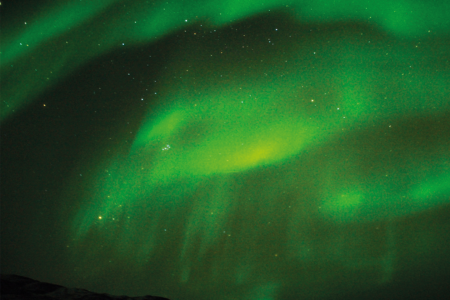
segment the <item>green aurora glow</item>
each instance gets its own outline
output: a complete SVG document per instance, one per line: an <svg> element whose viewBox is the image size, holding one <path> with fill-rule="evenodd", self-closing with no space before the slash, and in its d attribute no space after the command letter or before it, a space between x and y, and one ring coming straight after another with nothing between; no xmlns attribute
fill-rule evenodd
<svg viewBox="0 0 450 300"><path fill-rule="evenodd" d="M206 31L217 30L272 9L286 15L287 23L279 26L270 41L254 41L251 49L283 44L258 53L245 48L230 54L198 41L175 52L157 84L159 101L148 112L132 145L124 151L118 149L114 159L94 158L96 174L83 180L83 190L73 195L73 188L68 188L65 198L84 197L71 226L71 240L75 243L96 239L99 244L113 244L115 257L125 260L138 270L163 256L161 248L171 249L177 259L169 264L176 270L179 285L189 283L190 289L223 281L235 286L247 285L249 290L239 291L241 299L277 299L285 274L277 269L279 265L288 266L294 262L324 267L331 263L340 266L296 276L307 290L326 295L334 290L321 291L321 283L337 280L342 269L372 272L361 288L388 283L396 268L399 220L449 203L450 195L448 122L444 116L450 114L448 48L444 41L450 30L450 6L444 1L266 1L263 5L258 1L111 1L72 2L70 6L54 6L22 28L2 34L2 121L12 117L40 94L85 63L118 48L154 42L192 23L202 24ZM313 39L292 39L298 25L308 22L323 25L323 30ZM327 25L343 21L361 22L371 27L344 33L331 31ZM101 252L100 248L88 252L74 252L72 260L88 266ZM382 246L365 245L372 224L382 228L375 235ZM434 124L442 121L442 131L436 134L420 124ZM241 36L229 40L229 47L235 49L245 38ZM170 240L165 234L165 228L178 228L178 234ZM185 74L181 80L173 80L173 74ZM414 139L422 140L426 146L416 146ZM364 237L352 241L355 232ZM417 40L440 42L428 45ZM419 125L410 125L414 119L420 120ZM283 263L276 261L280 256L285 257Z"/></svg>
<svg viewBox="0 0 450 300"><path fill-rule="evenodd" d="M430 34L437 35L448 34L450 27L450 13L446 1L361 1L341 0L319 1L288 1L270 0L262 2L254 0L212 1L138 1L94 0L86 2L72 0L55 4L32 14L22 16L24 23L9 27L2 31L1 61L2 81L1 121L26 105L32 99L86 62L120 47L152 42L180 29L189 24L201 22L210 27L220 27L269 10L280 10L290 14L299 21L310 22L362 21L377 25L389 33L406 38L424 37Z"/></svg>

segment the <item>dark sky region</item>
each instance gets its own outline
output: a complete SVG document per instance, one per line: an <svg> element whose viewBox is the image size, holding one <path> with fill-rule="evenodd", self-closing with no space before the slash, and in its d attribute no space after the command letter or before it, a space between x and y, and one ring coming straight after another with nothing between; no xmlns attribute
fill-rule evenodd
<svg viewBox="0 0 450 300"><path fill-rule="evenodd" d="M114 294L163 296L173 300L432 299L445 295L450 275L450 2L422 0L384 1L309 1L249 0L205 1L67 1L10 1L1 3L1 271L67 286Z"/></svg>

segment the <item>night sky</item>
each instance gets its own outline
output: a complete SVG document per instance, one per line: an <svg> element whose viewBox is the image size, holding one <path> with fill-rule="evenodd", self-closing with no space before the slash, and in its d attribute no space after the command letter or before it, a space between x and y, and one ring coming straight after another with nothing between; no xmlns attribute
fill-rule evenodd
<svg viewBox="0 0 450 300"><path fill-rule="evenodd" d="M450 274L450 3L445 0L358 0L288 1L224 0L132 1L128 0L66 0L1 2L1 271L52 283L118 295L140 296L148 294L178 300L408 299L437 298L445 293Z"/></svg>

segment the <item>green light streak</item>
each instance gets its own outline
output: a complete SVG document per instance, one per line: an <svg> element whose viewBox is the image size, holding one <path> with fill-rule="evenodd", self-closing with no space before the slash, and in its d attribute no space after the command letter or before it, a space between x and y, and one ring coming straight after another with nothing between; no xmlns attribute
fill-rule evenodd
<svg viewBox="0 0 450 300"><path fill-rule="evenodd" d="M13 62L19 58L28 55L33 55L33 51L39 47L43 43L63 34L82 23L86 22L103 10L109 5L118 0L94 0L85 2L77 1L67 1L63 3L58 2L51 7L42 7L42 10L35 12L30 18L24 21L23 29L14 28L14 30L3 32L3 39L4 44L9 45L2 53L2 67Z"/></svg>
<svg viewBox="0 0 450 300"><path fill-rule="evenodd" d="M36 14L23 16L24 25L22 29L5 27L2 31L1 59L2 79L1 121L26 106L37 96L70 74L80 66L101 55L119 48L144 43L151 43L162 37L187 25L202 22L207 26L222 26L270 10L283 10L301 21L323 22L327 23L344 20L356 20L376 24L388 32L406 38L424 37L430 34L447 34L450 27L450 10L446 1L352 1L348 0L334 1L263 1L221 1L216 3L207 1L174 2L160 1L131 1L97 0L88 2L71 1L44 8Z"/></svg>
<svg viewBox="0 0 450 300"><path fill-rule="evenodd" d="M430 205L435 205L444 203L448 202L448 197L450 194L450 175L447 171L439 176L432 176L436 174L429 174L429 176L414 189L411 191L410 196L420 207L422 209Z"/></svg>
<svg viewBox="0 0 450 300"><path fill-rule="evenodd" d="M444 112L450 110L446 95L446 73L431 78L426 69L415 68L414 74L405 81L377 55L380 45L373 49L341 40L340 48L329 49L325 46L314 45L314 50L321 54L321 60L304 60L305 45L292 43L284 48L287 54L280 58L271 58L269 65L254 66L261 58L253 56L251 62L221 66L219 57L195 66L195 57L204 52L201 45L193 46L194 51L176 55L166 74L161 77L159 95L163 100L143 123L128 155L116 159L108 169L115 172L110 176L100 176L97 185L99 194L93 196L100 206L87 208L88 213L81 213L74 224L74 230L79 238L106 225L111 230L112 219L122 215L132 217L124 220L127 230L116 233L115 238L125 254L138 247L138 261L143 261L163 243L160 232L165 225L170 226L167 215L185 213L180 253L181 283L195 279L195 261L203 261L211 249L222 247L224 233L242 206L258 207L249 219L270 225L280 204L279 196L289 192L292 213L287 229L289 256L301 261L314 261L316 243L309 220L328 222L338 227L354 223L387 222L448 203L449 191L444 188L446 182L445 159L436 157L448 152L442 140L432 140L426 143L432 152L405 143L394 157L390 149L396 149L398 140L412 130L402 129L402 123L412 118L435 118L437 110ZM381 274L379 282L388 281L392 274L395 244L390 237L388 253L378 260L356 251L355 255L366 257L360 264L352 264L345 245L328 254L327 259L339 261L353 268L377 268ZM245 244L255 248L262 237L261 229L243 221L246 232L233 242L224 242L234 252ZM391 45L389 63L406 66L413 54L399 45ZM395 134L390 143L373 141L380 133L373 131L374 124L385 129L382 135ZM236 267L235 282L244 281L249 269ZM228 262L234 266L245 260L250 265L259 257L245 257L235 262ZM362 137L355 136L356 143L346 138L362 130L368 132ZM425 181L436 172L444 175L430 184ZM186 94L196 81L199 95ZM172 81L172 74L183 74L189 68L181 81ZM234 73L222 84L219 75ZM145 228L150 236L141 237L138 228ZM136 211L151 212L151 218L144 218ZM105 225L98 225L97 215L103 215ZM362 62L370 62L371 68L365 68ZM322 248L333 248L329 241ZM373 39L369 35L360 44ZM350 238L344 234L340 239L345 241ZM313 188L304 187L309 181Z"/></svg>

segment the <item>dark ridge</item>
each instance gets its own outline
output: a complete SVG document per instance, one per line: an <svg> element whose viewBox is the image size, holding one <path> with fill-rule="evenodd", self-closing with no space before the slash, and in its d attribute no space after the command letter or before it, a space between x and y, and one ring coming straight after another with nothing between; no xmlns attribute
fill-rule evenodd
<svg viewBox="0 0 450 300"><path fill-rule="evenodd" d="M94 300L98 299L105 300L169 300L169 299L161 297L147 295L138 297L118 296L111 295L104 293L101 294L88 291L89 290L74 288L69 288L54 284L42 282L25 277L16 275L2 274L0 289L1 299L7 299L24 300L33 299L50 300L54 299L75 300Z"/></svg>

